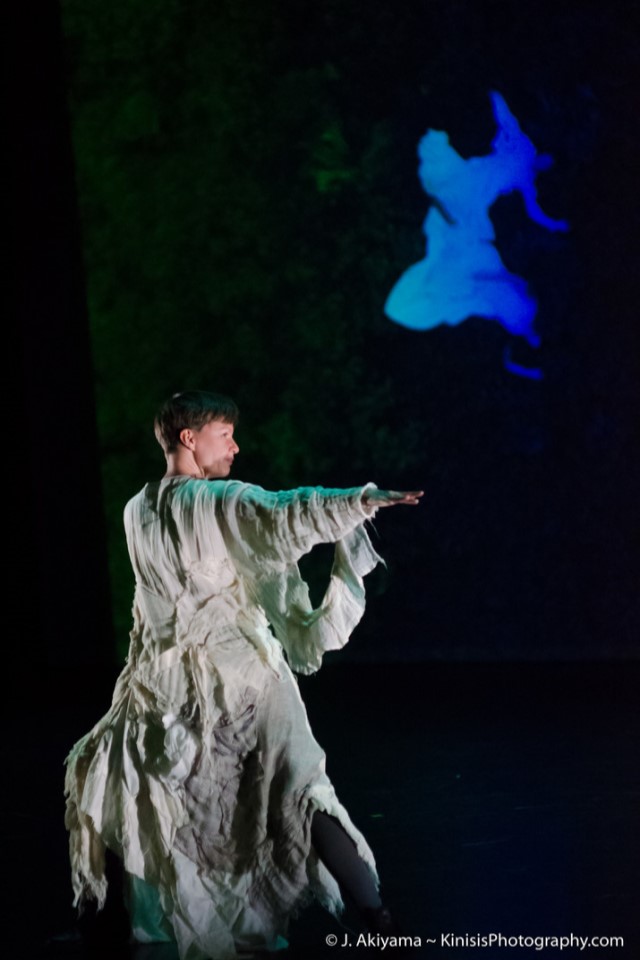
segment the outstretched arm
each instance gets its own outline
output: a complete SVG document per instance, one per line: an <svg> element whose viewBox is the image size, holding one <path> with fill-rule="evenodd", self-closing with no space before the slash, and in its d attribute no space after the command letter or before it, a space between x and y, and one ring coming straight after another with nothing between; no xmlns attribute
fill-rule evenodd
<svg viewBox="0 0 640 960"><path fill-rule="evenodd" d="M423 495L424 491L387 491L375 489L370 489L364 491L363 498L363 502L369 506L378 507L386 507L403 504L410 505L418 505L420 499Z"/></svg>
<svg viewBox="0 0 640 960"><path fill-rule="evenodd" d="M417 504L421 491L404 492L382 491L370 484L363 487L347 489L301 488L287 491L271 492L256 486L233 481L219 482L213 481L209 489L218 499L219 518L223 532L232 552L285 562L296 561L318 543L329 543L338 541L375 514L377 508L401 504Z"/></svg>

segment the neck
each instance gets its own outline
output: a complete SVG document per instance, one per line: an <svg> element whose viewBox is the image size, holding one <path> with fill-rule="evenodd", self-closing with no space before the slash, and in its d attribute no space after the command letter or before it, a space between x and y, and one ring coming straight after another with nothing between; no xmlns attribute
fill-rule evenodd
<svg viewBox="0 0 640 960"><path fill-rule="evenodd" d="M202 470L196 462L191 451L181 446L177 451L166 454L167 468L163 479L178 476L187 476L199 479L203 479L205 475Z"/></svg>

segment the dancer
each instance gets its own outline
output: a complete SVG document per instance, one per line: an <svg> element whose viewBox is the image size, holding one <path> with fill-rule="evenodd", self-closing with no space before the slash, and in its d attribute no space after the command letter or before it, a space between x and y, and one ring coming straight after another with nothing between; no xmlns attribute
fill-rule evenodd
<svg viewBox="0 0 640 960"><path fill-rule="evenodd" d="M518 191L523 198L526 213L533 222L550 231L568 231L568 222L549 217L539 206L535 181L539 173L549 168L553 161L549 155L539 154L500 94L492 91L491 98L497 129L490 154L463 159L451 145L446 132L429 129L419 143L419 176L423 187L432 202L423 225L427 246L426 256L404 272L391 291L384 307L386 315L400 325L416 330L427 330L443 324L456 325L473 316L497 320L510 335L523 338L533 349L540 346L540 337L535 328L537 305L525 281L507 270L495 245L495 232L490 213L492 205L502 195ZM509 360L505 364L511 372L539 379L538 371L520 367Z"/></svg>
<svg viewBox="0 0 640 960"><path fill-rule="evenodd" d="M418 503L423 492L380 491L372 484L348 490L305 488L277 493L227 478L239 449L233 435L239 411L232 400L200 390L172 396L156 416L155 431L166 457L167 471L160 481L149 483L125 506L125 530L136 582L130 651L107 714L72 750L67 762L67 822L76 905L92 899L101 907L106 900L105 851L120 857L129 883L129 909L134 939L144 942L176 939L181 960L230 960L243 951L284 947L289 918L314 896L332 913L341 913L343 892L356 904L369 931L394 934L396 924L380 898L373 854L338 799L325 771L325 756L312 735L292 670L308 674L320 668L323 652L343 646L364 611L363 578L379 561L363 525L381 507ZM296 562L316 543L335 542L335 559L329 585L321 606L313 610Z"/></svg>

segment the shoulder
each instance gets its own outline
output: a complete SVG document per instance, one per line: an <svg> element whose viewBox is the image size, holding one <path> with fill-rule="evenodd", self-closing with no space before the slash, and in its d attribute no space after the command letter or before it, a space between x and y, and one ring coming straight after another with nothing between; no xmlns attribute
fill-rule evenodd
<svg viewBox="0 0 640 960"><path fill-rule="evenodd" d="M174 486L170 493L172 505L180 511L188 510L203 511L207 513L212 510L240 510L251 504L266 502L271 495L258 486L237 480L209 480L192 478L184 480Z"/></svg>
<svg viewBox="0 0 640 960"><path fill-rule="evenodd" d="M243 513L254 510L261 506L271 506L273 500L276 495L255 484L237 480L213 480L208 482L209 496L215 499L224 510L235 510Z"/></svg>
<svg viewBox="0 0 640 960"><path fill-rule="evenodd" d="M125 518L130 517L136 513L144 503L146 498L147 490L150 485L147 484L125 504L124 513Z"/></svg>

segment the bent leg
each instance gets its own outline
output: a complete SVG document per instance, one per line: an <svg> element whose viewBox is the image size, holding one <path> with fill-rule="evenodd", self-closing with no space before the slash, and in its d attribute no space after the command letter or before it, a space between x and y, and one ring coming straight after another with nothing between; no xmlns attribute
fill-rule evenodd
<svg viewBox="0 0 640 960"><path fill-rule="evenodd" d="M312 843L319 857L344 891L353 901L359 910L375 909L381 906L381 901L373 875L369 867L359 855L355 844L340 824L338 820L320 810L316 810L313 815L311 830Z"/></svg>

